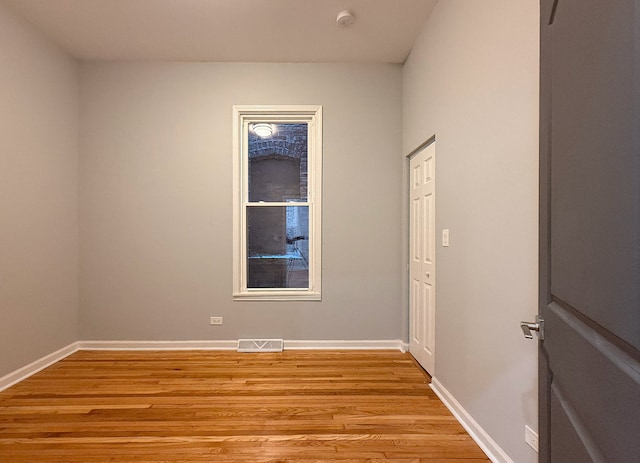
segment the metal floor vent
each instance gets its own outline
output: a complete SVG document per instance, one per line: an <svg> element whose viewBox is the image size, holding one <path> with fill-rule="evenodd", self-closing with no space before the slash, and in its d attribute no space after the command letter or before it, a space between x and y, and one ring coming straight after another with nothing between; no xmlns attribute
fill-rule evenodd
<svg viewBox="0 0 640 463"><path fill-rule="evenodd" d="M284 343L283 339L238 339L238 352L282 352Z"/></svg>

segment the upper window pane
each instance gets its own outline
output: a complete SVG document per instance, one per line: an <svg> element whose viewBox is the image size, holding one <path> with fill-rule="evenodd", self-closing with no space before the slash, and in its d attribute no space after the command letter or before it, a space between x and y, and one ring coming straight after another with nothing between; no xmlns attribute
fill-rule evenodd
<svg viewBox="0 0 640 463"><path fill-rule="evenodd" d="M249 202L307 202L308 153L308 123L251 123L249 126L248 141L248 190Z"/></svg>

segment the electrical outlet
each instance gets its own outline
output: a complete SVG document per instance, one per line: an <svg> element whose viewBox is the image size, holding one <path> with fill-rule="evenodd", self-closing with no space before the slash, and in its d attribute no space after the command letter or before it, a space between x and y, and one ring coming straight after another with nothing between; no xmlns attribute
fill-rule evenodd
<svg viewBox="0 0 640 463"><path fill-rule="evenodd" d="M210 325L222 325L223 323L223 317L210 317Z"/></svg>
<svg viewBox="0 0 640 463"><path fill-rule="evenodd" d="M539 438L538 434L529 427L530 426L525 425L525 442L532 448L537 452L539 451Z"/></svg>

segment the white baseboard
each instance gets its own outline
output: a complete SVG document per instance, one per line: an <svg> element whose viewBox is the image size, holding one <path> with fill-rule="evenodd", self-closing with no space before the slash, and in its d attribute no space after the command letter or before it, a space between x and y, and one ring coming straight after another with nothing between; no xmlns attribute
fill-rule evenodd
<svg viewBox="0 0 640 463"><path fill-rule="evenodd" d="M86 350L194 350L198 349L211 350L237 350L237 340L203 340L201 341L78 341L79 349ZM284 350L399 350L405 353L408 346L400 340L284 340Z"/></svg>
<svg viewBox="0 0 640 463"><path fill-rule="evenodd" d="M288 340L284 339L284 349L287 350L399 350L405 352L404 348L405 344L400 340Z"/></svg>
<svg viewBox="0 0 640 463"><path fill-rule="evenodd" d="M41 358L0 378L0 392L20 382L38 372L63 359L73 353L80 349L77 341L71 344Z"/></svg>
<svg viewBox="0 0 640 463"><path fill-rule="evenodd" d="M92 341L77 341L57 351L47 355L23 367L0 378L0 392L8 388L79 350L233 350L237 350L238 340L167 341ZM285 350L399 350L405 353L408 349L408 345L400 340L356 340L284 340Z"/></svg>
<svg viewBox="0 0 640 463"><path fill-rule="evenodd" d="M237 350L237 340L202 340L200 341L79 341L80 349L83 350Z"/></svg>
<svg viewBox="0 0 640 463"><path fill-rule="evenodd" d="M493 463L515 463L507 454L473 418L453 396L436 378L432 378L431 388L452 413L482 450Z"/></svg>

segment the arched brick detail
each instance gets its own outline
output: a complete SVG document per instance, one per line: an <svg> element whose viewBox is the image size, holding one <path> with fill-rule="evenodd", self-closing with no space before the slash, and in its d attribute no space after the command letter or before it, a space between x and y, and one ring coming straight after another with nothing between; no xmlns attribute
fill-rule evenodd
<svg viewBox="0 0 640 463"><path fill-rule="evenodd" d="M267 138L262 138L256 135L250 130L248 135L249 149L248 155L250 160L260 157L270 157L275 158L279 157L292 158L296 159L300 161L301 196L306 197L307 193L308 158L307 154L308 146L308 128L307 124L298 124L287 123L283 124L273 124L276 130L272 136Z"/></svg>

